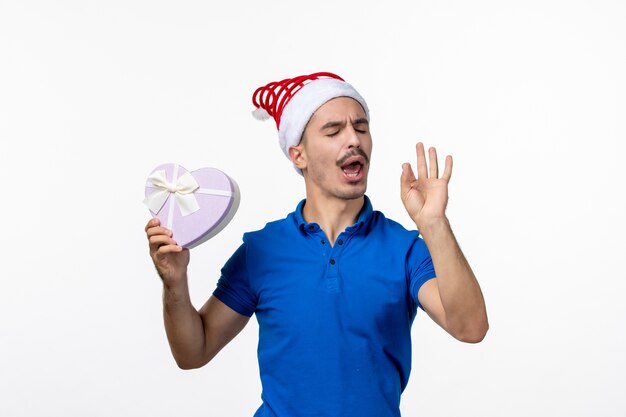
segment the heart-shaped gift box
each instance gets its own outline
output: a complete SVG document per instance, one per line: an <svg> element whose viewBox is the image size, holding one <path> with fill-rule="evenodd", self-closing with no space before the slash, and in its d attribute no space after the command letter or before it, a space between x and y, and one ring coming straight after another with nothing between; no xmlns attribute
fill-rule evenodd
<svg viewBox="0 0 626 417"><path fill-rule="evenodd" d="M201 168L190 172L178 164L168 163L157 166L149 176L145 186L145 198L144 202L149 208L152 215L160 219L161 225L172 230L173 238L180 246L190 249L206 241L221 231L230 221L234 216L238 208L240 199L240 193L236 182L222 171L214 168Z"/></svg>

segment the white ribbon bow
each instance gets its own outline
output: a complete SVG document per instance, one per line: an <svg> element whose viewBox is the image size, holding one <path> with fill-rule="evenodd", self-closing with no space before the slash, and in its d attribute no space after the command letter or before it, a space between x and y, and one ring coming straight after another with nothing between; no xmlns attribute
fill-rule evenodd
<svg viewBox="0 0 626 417"><path fill-rule="evenodd" d="M177 203L183 217L195 212L200 209L199 205L193 193L200 188L194 177L188 171L178 177L175 184L167 181L166 170L159 170L150 175L147 179L156 187L156 191L148 195L144 200L144 204L146 204L153 213L158 213L166 202L170 194L174 194Z"/></svg>

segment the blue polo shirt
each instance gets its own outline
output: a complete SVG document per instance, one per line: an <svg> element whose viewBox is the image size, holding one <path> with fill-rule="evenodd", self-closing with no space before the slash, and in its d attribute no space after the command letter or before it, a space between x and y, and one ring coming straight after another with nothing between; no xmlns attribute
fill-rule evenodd
<svg viewBox="0 0 626 417"><path fill-rule="evenodd" d="M305 221L302 215L305 200L301 201L296 210L284 219L269 223L261 230L244 234L243 243L225 264L214 295L235 311L246 316L256 315L259 325L258 357L262 387L262 404L254 416L261 417L383 417L400 416L400 396L407 384L411 367L411 326L419 306L417 295L422 283L435 276L431 258L425 244L416 231L409 231L374 209L366 196L365 201L356 223L340 234L332 246L319 226Z"/></svg>

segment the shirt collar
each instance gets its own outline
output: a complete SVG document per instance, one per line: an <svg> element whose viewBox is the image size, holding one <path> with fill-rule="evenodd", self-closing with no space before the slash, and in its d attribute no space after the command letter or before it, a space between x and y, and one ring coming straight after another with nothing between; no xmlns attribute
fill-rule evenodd
<svg viewBox="0 0 626 417"><path fill-rule="evenodd" d="M346 228L346 231L352 231L357 229L368 222L372 216L373 212L373 208L370 199L364 194L364 203L362 208L357 218L357 221L352 225ZM299 203L294 213L294 217L298 227L302 229L309 226L313 225L319 227L313 223L309 224L303 217L303 208L306 202L306 199L302 199Z"/></svg>

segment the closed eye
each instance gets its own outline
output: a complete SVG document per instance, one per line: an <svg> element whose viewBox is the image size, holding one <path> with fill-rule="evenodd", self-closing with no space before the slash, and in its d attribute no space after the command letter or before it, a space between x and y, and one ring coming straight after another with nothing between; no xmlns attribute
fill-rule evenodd
<svg viewBox="0 0 626 417"><path fill-rule="evenodd" d="M353 123L353 127L355 131L359 133L364 134L368 132L369 123L367 119L363 118L360 118Z"/></svg>

